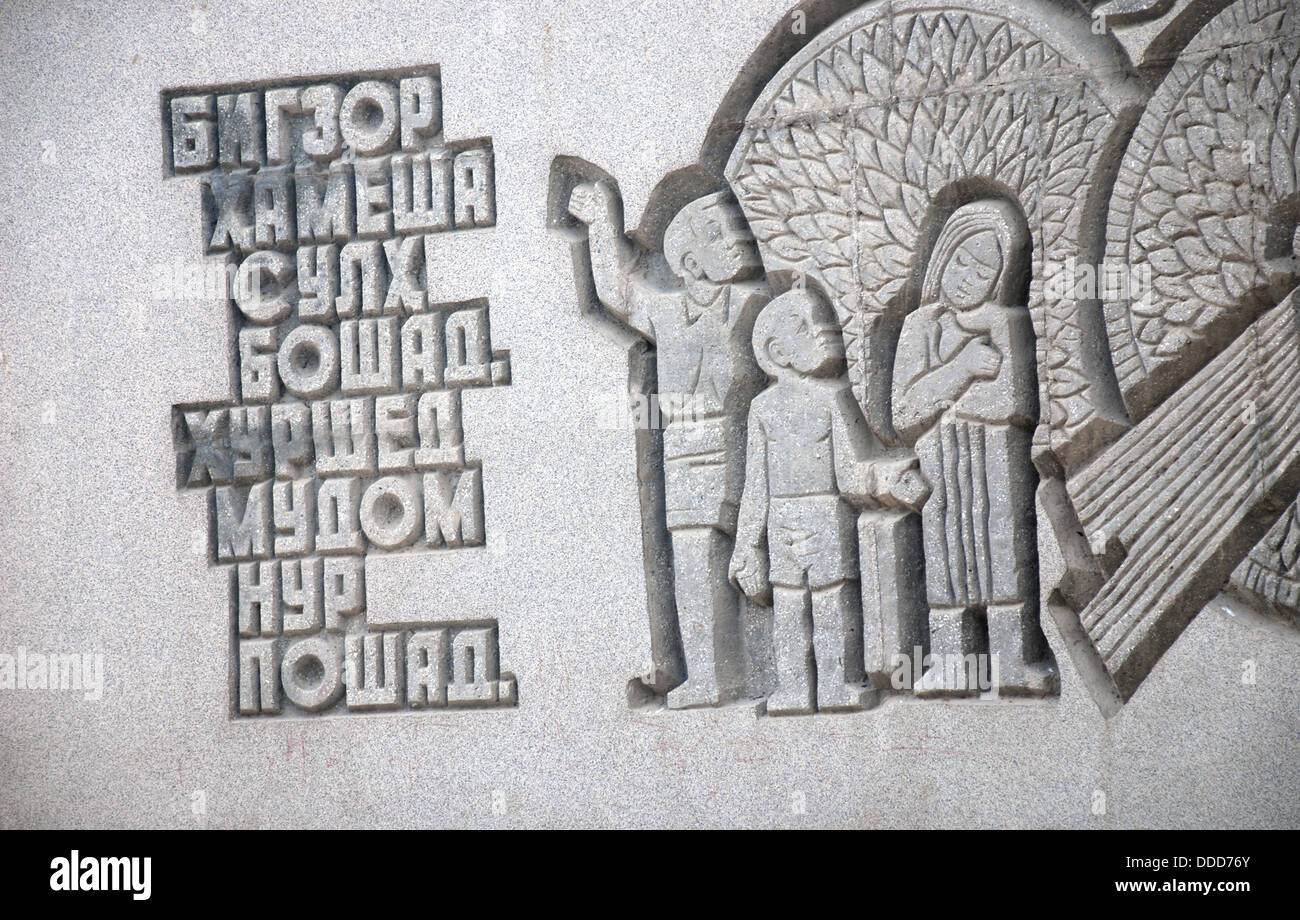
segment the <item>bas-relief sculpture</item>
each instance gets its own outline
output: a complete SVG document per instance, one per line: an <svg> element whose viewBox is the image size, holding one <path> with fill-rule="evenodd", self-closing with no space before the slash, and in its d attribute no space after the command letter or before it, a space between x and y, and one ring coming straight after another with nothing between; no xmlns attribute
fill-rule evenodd
<svg viewBox="0 0 1300 920"><path fill-rule="evenodd" d="M552 225L571 240L581 308L609 330L611 317L643 340L629 351L633 395L657 388L661 404L699 408L637 438L654 666L631 701L658 695L670 710L755 699L769 715L864 709L891 693L960 698L993 688L997 696L1054 696L1060 680L1039 616L1050 612L1085 683L1106 715L1126 702L1197 611L1224 589L1294 624L1300 607L1295 499L1300 483L1300 344L1294 298L1300 36L1289 0L1171 3L926 3L901 0L826 9L803 42L775 30L728 94L694 167L665 177L633 242L624 228L616 181L586 160L558 157L552 175ZM1159 38L1145 49L1127 45L1123 25L1156 23ZM659 212L673 213L658 248Z"/></svg>
<svg viewBox="0 0 1300 920"><path fill-rule="evenodd" d="M743 437L747 406L763 380L749 343L757 312L771 297L766 285L752 280L762 269L752 238L733 199L725 193L699 199L683 208L666 230L663 253L679 284L659 284L640 269L641 255L623 235L620 208L609 185L603 184L585 184L575 189L568 209L590 229L589 260L598 298L612 314L656 347L657 367L662 406L670 407L663 433L662 454L666 520L674 559L674 595L685 663L684 680L669 693L672 706L715 705L736 699L742 688L738 598L727 583L745 462Z"/></svg>
<svg viewBox="0 0 1300 920"><path fill-rule="evenodd" d="M943 226L925 273L920 306L904 320L895 361L892 401L895 431L919 456L921 470L934 485L921 510L931 654L964 656L984 646L998 659L1001 691L1035 694L1052 689L1054 678L1039 622L1034 494L1037 478L1031 458L1031 439L1039 417L1032 323L1024 299L1029 242L1018 211L1005 201L980 200L959 207ZM960 672L931 672L918 693L967 691Z"/></svg>
<svg viewBox="0 0 1300 920"><path fill-rule="evenodd" d="M844 376L844 347L829 306L819 297L798 288L776 298L765 307L754 326L753 345L760 367L775 382L752 402L748 422L746 472L735 553L730 568L734 583L756 604L772 603L777 686L765 704L769 714L791 714L864 708L875 699L865 675L856 534L859 509L895 506L917 508L928 490L913 461L890 458L870 432Z"/></svg>
<svg viewBox="0 0 1300 920"><path fill-rule="evenodd" d="M1290 0L945 2L802 3L755 51L721 105L695 165L666 175L639 228L625 228L617 181L586 160L558 156L551 179L550 224L571 241L581 310L629 346L629 387L665 408L663 429L635 431L653 667L628 685L629 701L684 709L747 702L770 715L863 710L891 695L1050 697L1060 691L1055 653L1068 654L1104 713L1117 712L1205 603L1228 590L1287 624L1300 622L1300 362L1295 299L1300 36ZM241 718L516 703L514 677L500 671L497 622L473 617L392 630L366 623L365 560L373 554L449 551L485 543L482 468L465 449L460 390L510 384L509 353L492 348L488 301L432 303L424 264L443 233L491 230L496 220L492 141L444 139L439 70L434 68L164 92L164 175L197 179L203 253L230 268L231 392L174 408L178 486L208 495L210 562L231 568L231 714ZM1041 626L1048 613L1065 643L1054 653ZM1155 38L1140 48L1126 28L1136 23Z"/></svg>

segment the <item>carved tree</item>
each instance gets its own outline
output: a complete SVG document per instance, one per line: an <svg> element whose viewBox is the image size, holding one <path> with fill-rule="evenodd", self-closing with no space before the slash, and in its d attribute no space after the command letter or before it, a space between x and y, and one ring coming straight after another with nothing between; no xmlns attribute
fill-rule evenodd
<svg viewBox="0 0 1300 920"><path fill-rule="evenodd" d="M727 172L771 270L794 272L823 286L839 310L850 355L850 375L868 418L884 437L891 437L887 388L866 367L889 366L901 316L913 305L931 237L963 188L1003 194L1019 202L1035 235L1033 278L1042 279L1045 267L1080 257L1081 219L1105 140L1131 97L1086 77L1075 36L1061 36L1039 22L1048 39L1009 16L957 8L939 11L902 4L871 6L841 21L834 36L816 42L790 62L755 106ZM1029 297L1039 343L1038 363L1045 423L1051 427L1051 444L1068 459L1099 447L1098 431L1116 428L1097 386L1108 369L1089 361L1077 303L1071 299L1049 300L1037 280Z"/></svg>

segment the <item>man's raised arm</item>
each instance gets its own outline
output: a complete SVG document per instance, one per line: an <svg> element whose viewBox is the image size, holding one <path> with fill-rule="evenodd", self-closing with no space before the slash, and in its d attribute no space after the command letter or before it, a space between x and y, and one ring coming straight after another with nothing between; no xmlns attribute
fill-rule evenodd
<svg viewBox="0 0 1300 920"><path fill-rule="evenodd" d="M621 203L612 187L605 181L578 184L572 191L568 208L570 214L587 226L591 268L597 297L606 309L651 341L655 341L650 305L659 294L649 288L648 284L638 276L642 268L642 258L636 247L624 234Z"/></svg>

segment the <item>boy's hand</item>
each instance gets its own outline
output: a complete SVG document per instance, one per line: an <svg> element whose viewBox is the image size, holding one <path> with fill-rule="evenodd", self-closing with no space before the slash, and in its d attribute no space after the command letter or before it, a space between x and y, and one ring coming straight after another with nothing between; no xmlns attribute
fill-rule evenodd
<svg viewBox="0 0 1300 920"><path fill-rule="evenodd" d="M876 480L879 498L891 504L915 511L919 510L931 493L931 486L919 469L919 461L915 458L907 458L901 460L877 461L875 467Z"/></svg>
<svg viewBox="0 0 1300 920"><path fill-rule="evenodd" d="M893 489L894 498L904 507L912 511L919 511L933 490L923 474L917 469L905 471L899 478Z"/></svg>
<svg viewBox="0 0 1300 920"><path fill-rule="evenodd" d="M758 548L741 544L737 546L731 560L729 568L729 578L732 584L753 602L766 606L771 606L771 587L768 581L768 574L766 554Z"/></svg>

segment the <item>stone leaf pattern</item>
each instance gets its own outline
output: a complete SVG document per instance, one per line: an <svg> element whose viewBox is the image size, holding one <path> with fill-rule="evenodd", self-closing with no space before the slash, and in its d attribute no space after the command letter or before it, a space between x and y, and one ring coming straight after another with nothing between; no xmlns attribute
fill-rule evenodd
<svg viewBox="0 0 1300 920"><path fill-rule="evenodd" d="M1142 297L1108 299L1106 313L1114 365L1128 410L1136 422L1192 374L1223 342L1277 299L1278 285L1289 286L1269 264L1269 247L1273 207L1297 191L1297 81L1300 77L1300 41L1296 36L1296 14L1289 0L1245 0L1228 7L1190 43L1154 95L1129 144L1117 178L1108 220L1107 263L1130 265L1136 278L1149 268L1151 289Z"/></svg>
<svg viewBox="0 0 1300 920"><path fill-rule="evenodd" d="M1285 0L1243 0L1224 9L1189 45L1156 92L1135 131L1117 177L1108 220L1107 260L1150 270L1150 288L1145 297L1108 299L1105 308L1114 366L1127 407L1135 420L1147 415L1198 368L1204 359L1297 280L1288 259L1292 228L1278 226L1277 206L1297 195L1300 52L1295 8ZM1300 510L1294 505L1233 573L1232 582L1287 614L1300 610L1300 573L1296 572L1295 523Z"/></svg>
<svg viewBox="0 0 1300 920"><path fill-rule="evenodd" d="M864 366L872 349L869 339L883 317L899 311L926 255L924 235L935 195L953 183L976 176L1013 189L1042 235L1034 255L1034 277L1040 277L1042 260L1063 261L1076 247L1070 231L1086 196L1096 144L1113 120L1097 95L1051 47L1019 25L997 16L957 11L928 11L890 19L881 16L829 44L778 93L763 122L752 127L752 141L731 181L772 270L789 269L820 283L833 298L844 328L855 392L875 425L884 413L870 407L888 395L869 391ZM1071 301L1046 302L1037 283L1031 293L1047 419L1065 440L1093 415L1089 378L1078 360L1082 336ZM1050 92L1035 92L1054 77L1061 85ZM1040 82L1032 89L1027 74Z"/></svg>
<svg viewBox="0 0 1300 920"><path fill-rule="evenodd" d="M1285 618L1300 626L1300 558L1300 506L1294 503L1233 573L1233 582L1262 599Z"/></svg>

